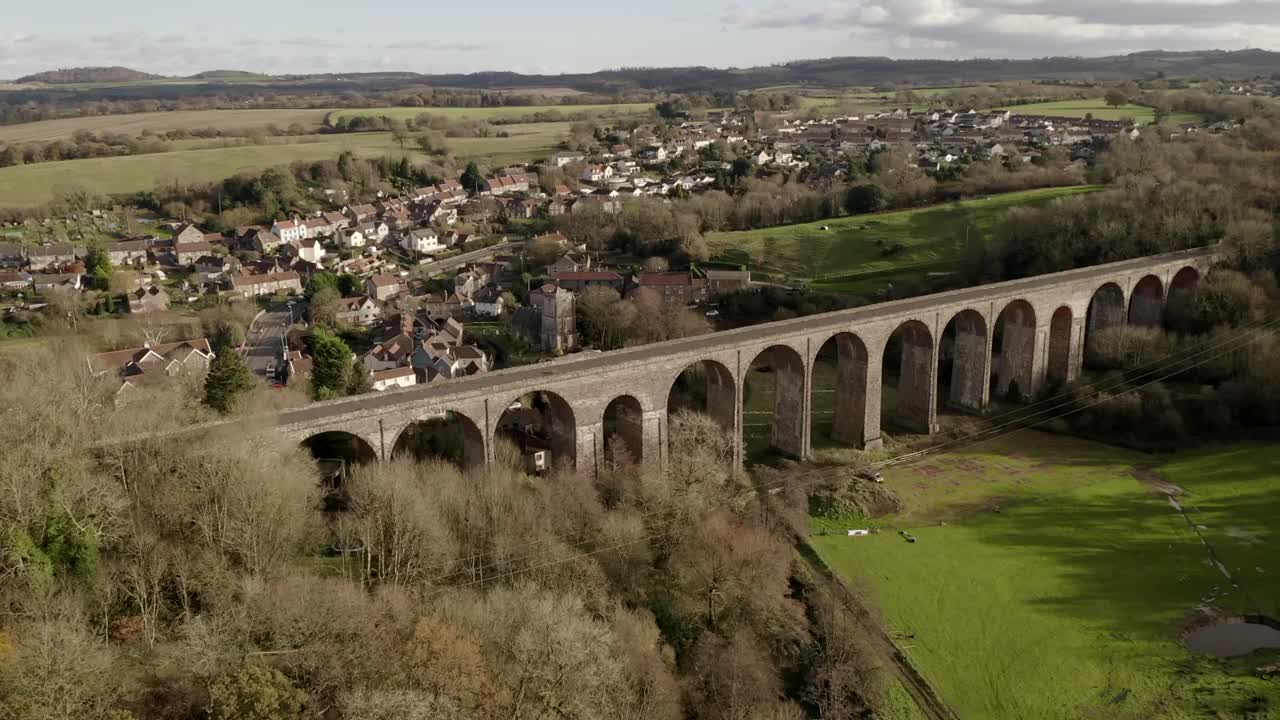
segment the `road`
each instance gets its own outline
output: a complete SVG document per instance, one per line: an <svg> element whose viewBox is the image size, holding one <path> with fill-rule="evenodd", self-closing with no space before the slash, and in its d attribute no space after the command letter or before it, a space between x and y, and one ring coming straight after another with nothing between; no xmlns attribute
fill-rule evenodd
<svg viewBox="0 0 1280 720"><path fill-rule="evenodd" d="M288 306L278 306L265 311L252 322L246 336L244 351L246 363L252 372L261 377L266 377L268 368L277 362L291 318L291 314ZM294 314L300 313L301 305L294 306Z"/></svg>
<svg viewBox="0 0 1280 720"><path fill-rule="evenodd" d="M416 266L415 271L426 276L456 270L467 264L486 260L500 253L514 248L518 244L509 241L505 241L492 246L435 262Z"/></svg>

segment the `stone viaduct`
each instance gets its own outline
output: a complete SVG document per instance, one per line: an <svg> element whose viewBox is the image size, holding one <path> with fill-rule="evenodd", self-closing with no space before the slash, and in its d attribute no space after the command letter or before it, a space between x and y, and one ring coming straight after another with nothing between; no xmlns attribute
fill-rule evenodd
<svg viewBox="0 0 1280 720"><path fill-rule="evenodd" d="M851 446L873 448L881 445L881 397L889 374L898 376L894 424L924 434L936 430L940 366L950 365L949 396L941 400L951 408L984 413L993 391L1034 395L1048 379L1067 381L1079 376L1087 342L1099 330L1124 324L1159 325L1169 296L1193 288L1214 262L1214 250L1209 247L947 292L604 353L597 352L435 384L314 404L279 415L278 430L300 443L324 433L348 433L370 454L388 460L403 432L416 422L447 417L462 424L467 465L491 462L500 418L511 404L536 392L549 404L547 430L553 460L593 472L603 463L607 422L641 462L666 464L668 403L674 383L686 369L699 365L705 370L707 411L738 438L735 466L742 467L743 380L754 362L772 369L776 393L770 440L776 449L802 460L810 454L814 370L821 349L837 366L832 437ZM882 362L892 336L896 338L891 363Z"/></svg>

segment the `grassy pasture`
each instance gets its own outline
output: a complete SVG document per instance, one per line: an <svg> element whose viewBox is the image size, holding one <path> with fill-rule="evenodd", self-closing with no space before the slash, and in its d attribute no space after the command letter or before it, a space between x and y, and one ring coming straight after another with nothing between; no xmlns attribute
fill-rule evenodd
<svg viewBox="0 0 1280 720"><path fill-rule="evenodd" d="M383 116L405 120L413 119L423 114L439 116L455 120L508 120L546 112L558 112L568 115L581 113L626 115L647 113L655 107L652 103L620 104L547 105L462 108L440 107L393 107L340 110L333 115L334 122L342 117L379 117Z"/></svg>
<svg viewBox="0 0 1280 720"><path fill-rule="evenodd" d="M69 140L79 130L120 133L132 137L139 135L145 130L160 132L184 128L195 129L212 127L221 130L249 130L273 124L282 128L298 123L309 129L319 128L327 111L322 109L262 109L258 110L206 110L139 113L58 119L4 126L0 126L0 143L46 142L62 139Z"/></svg>
<svg viewBox="0 0 1280 720"><path fill-rule="evenodd" d="M1276 616L1280 602L1280 547L1273 519L1280 515L1280 446L1247 446L1193 452L1165 460L1080 440L1026 430L993 442L931 457L915 465L885 471L886 482L907 504L903 513L871 522L885 529L872 537L816 536L813 544L836 571L868 592L906 652L962 718L1166 718L1273 718L1280 709L1280 685L1254 677L1253 668L1276 660L1280 653L1267 650L1242 659L1220 660L1194 655L1181 644L1180 637L1197 605L1211 604L1226 614L1258 612ZM1180 487L1185 518L1149 482L1160 477ZM1211 561L1210 549L1233 576L1228 581ZM920 540L910 545L895 533L906 528Z"/></svg>
<svg viewBox="0 0 1280 720"><path fill-rule="evenodd" d="M150 189L163 181L175 180L192 183L217 181L243 171L259 170L296 161L312 161L335 158L345 150L367 157L407 154L416 161L426 159L409 144L403 151L389 133L360 133L272 138L267 144L224 147L205 147L212 141L192 141L191 149L156 154L53 162L0 168L0 206L31 206L50 201L57 186L78 185L100 194L127 193ZM530 125L513 125L502 128L512 135L507 138L460 138L448 140L448 146L456 156L494 166L530 160L548 154L567 133L568 123L541 123Z"/></svg>
<svg viewBox="0 0 1280 720"><path fill-rule="evenodd" d="M951 270L963 251L963 237L956 230L967 213L981 232L990 229L1003 211L1013 206L1036 204L1097 189L1091 186L1072 187L1040 189L911 210L858 216L756 230L713 233L706 237L714 259L747 265L750 269L779 278L805 280L818 289L855 293L871 292L925 273ZM889 258L882 249L901 244L904 250Z"/></svg>
<svg viewBox="0 0 1280 720"><path fill-rule="evenodd" d="M1058 101L1009 106L1000 110L1008 110L1016 114L1084 118L1087 114L1101 120L1116 120L1131 118L1139 124L1149 124L1155 122L1155 111L1151 107L1130 104L1114 107L1109 105L1101 98ZM1199 116L1189 113L1175 113L1170 116L1170 120L1175 123L1189 123L1203 120Z"/></svg>

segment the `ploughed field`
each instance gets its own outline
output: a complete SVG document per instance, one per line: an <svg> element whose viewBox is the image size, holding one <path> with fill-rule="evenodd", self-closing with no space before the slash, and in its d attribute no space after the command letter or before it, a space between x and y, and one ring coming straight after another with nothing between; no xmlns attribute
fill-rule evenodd
<svg viewBox="0 0 1280 720"><path fill-rule="evenodd" d="M1255 669L1280 662L1280 650L1261 650L1244 657L1220 660L1187 650L1182 636L1212 619L1257 614L1280 620L1280 445L1244 445L1156 457L1035 431L1021 431L995 441L945 453L884 471L885 483L905 505L893 516L815 521L812 542L829 565L852 585L863 588L908 656L962 718L1084 718L1268 718L1280 716L1280 682L1258 678ZM880 528L870 537L846 537L849 528ZM919 541L911 543L897 533L905 529Z"/></svg>
<svg viewBox="0 0 1280 720"><path fill-rule="evenodd" d="M852 293L871 293L937 273L953 272L965 253L965 222L967 217L976 232L988 233L1004 211L1012 207L1042 204L1058 198L1095 191L1097 186L1076 186L1023 191L909 210L855 216L755 230L711 233L706 238L714 260L747 265L759 279L770 278L780 282L799 280L816 289Z"/></svg>

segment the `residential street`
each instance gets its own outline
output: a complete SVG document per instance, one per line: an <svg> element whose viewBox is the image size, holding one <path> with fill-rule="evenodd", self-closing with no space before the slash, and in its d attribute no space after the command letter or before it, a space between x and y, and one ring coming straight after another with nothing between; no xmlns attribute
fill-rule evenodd
<svg viewBox="0 0 1280 720"><path fill-rule="evenodd" d="M281 353L281 348L290 320L290 309L282 305L268 310L256 319L251 325L247 334L245 344L245 359L248 366L257 376L266 377L269 368L277 362ZM293 307L294 317L301 316L303 305L301 301Z"/></svg>

